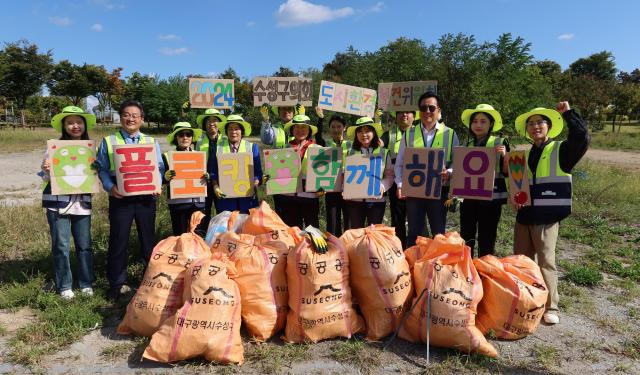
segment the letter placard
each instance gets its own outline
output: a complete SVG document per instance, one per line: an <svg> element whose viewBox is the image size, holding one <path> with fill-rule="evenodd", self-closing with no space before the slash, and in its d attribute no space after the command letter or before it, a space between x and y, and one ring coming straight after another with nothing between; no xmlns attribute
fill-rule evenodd
<svg viewBox="0 0 640 375"><path fill-rule="evenodd" d="M403 195L410 197L432 199L440 199L442 187L442 178L441 173L444 166L444 149L412 148L405 148L404 159L402 185L402 191Z"/></svg>
<svg viewBox="0 0 640 375"><path fill-rule="evenodd" d="M345 199L360 199L379 198L382 191L382 185L383 161L381 156L377 155L369 155L357 154L355 155L347 156L345 166L343 195Z"/></svg>
<svg viewBox="0 0 640 375"><path fill-rule="evenodd" d="M47 140L48 155L50 164L50 173L51 195L59 195L97 193L100 191L100 184L97 172L91 169L91 165L96 159L95 142L91 140L80 140L76 141L68 140Z"/></svg>
<svg viewBox="0 0 640 375"><path fill-rule="evenodd" d="M139 144L117 145L113 145L113 158L115 166L117 188L120 194L125 196L144 195L161 192L161 181L158 168L158 163L155 144L150 144Z"/></svg>
<svg viewBox="0 0 640 375"><path fill-rule="evenodd" d="M531 204L530 190L528 176L528 167L525 155L525 151L512 151L507 154L509 177L509 191L510 201L515 204L520 204L526 206L530 206Z"/></svg>
<svg viewBox="0 0 640 375"><path fill-rule="evenodd" d="M206 171L206 153L203 151L181 152L170 151L168 154L168 169L176 171L176 176L169 182L170 196L173 198L186 198L207 197L207 187L206 182L202 178Z"/></svg>
<svg viewBox="0 0 640 375"><path fill-rule="evenodd" d="M218 166L218 183L222 191L228 198L243 197L251 197L254 193L254 180L253 155L248 152L241 152L239 153L224 153L217 156Z"/></svg>
<svg viewBox="0 0 640 375"><path fill-rule="evenodd" d="M260 106L265 103L277 106L293 106L299 103L305 106L311 106L313 93L312 78L296 77L256 77L253 81L253 90L254 106Z"/></svg>
<svg viewBox="0 0 640 375"><path fill-rule="evenodd" d="M301 169L301 163L299 155L292 147L285 149L278 149L264 150L264 157L265 173L270 177L266 185L268 195L279 194L293 193L301 191L301 181L300 177ZM307 152L311 149L310 147Z"/></svg>
<svg viewBox="0 0 640 375"><path fill-rule="evenodd" d="M343 153L342 148L309 147L306 152L307 156L306 183L305 191L310 192L315 192L322 189L326 192L331 192L342 191L342 159Z"/></svg>
<svg viewBox="0 0 640 375"><path fill-rule="evenodd" d="M320 108L332 111L356 115L373 117L375 111L377 98L375 90L365 88L346 85L323 80L321 83L318 102Z"/></svg>
<svg viewBox="0 0 640 375"><path fill-rule="evenodd" d="M189 78L189 95L191 108L219 108L221 109L232 108L235 102L234 89L234 79L218 79L196 78Z"/></svg>
<svg viewBox="0 0 640 375"><path fill-rule="evenodd" d="M496 165L496 154L494 148L480 147L453 147L453 173L451 183L451 195L463 198L482 200L492 200Z"/></svg>
<svg viewBox="0 0 640 375"><path fill-rule="evenodd" d="M378 88L378 106L384 110L389 111L414 111L418 109L418 100L421 95L428 91L437 92L437 81L431 80L429 81L413 81L386 83L379 83Z"/></svg>

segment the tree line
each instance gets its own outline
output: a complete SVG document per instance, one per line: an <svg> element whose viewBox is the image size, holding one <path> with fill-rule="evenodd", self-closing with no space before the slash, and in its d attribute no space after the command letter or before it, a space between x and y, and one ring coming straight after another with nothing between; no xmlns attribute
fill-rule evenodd
<svg viewBox="0 0 640 375"><path fill-rule="evenodd" d="M618 71L612 52L604 51L576 60L565 71L553 60L536 60L531 53L531 43L505 32L492 42L478 42L474 36L460 33L442 35L436 43L427 45L420 39L399 38L372 52L362 52L352 47L336 54L332 61L325 63L321 68L309 68L296 72L283 65L272 76L306 76L318 83L323 79L351 85L377 89L377 83L433 79L438 81L438 92L443 102L443 119L450 126L462 131L459 115L463 110L479 103L490 103L500 111L506 124L513 123L518 114L539 106L551 106L560 98L566 99L583 114L593 130L602 129L605 121L612 121L612 129L640 116L640 68L630 72ZM10 105L17 107L21 124L45 122L67 104L79 105L89 94L98 98L98 111L116 108L125 97L140 100L145 107L146 121L162 126L182 120L193 120L200 111L188 108L188 77L205 77L198 73L178 74L165 78L135 72L123 78L121 66L110 71L103 66L84 63L79 65L64 59L54 64L52 50L42 52L36 44L21 40L6 43L0 53L0 110ZM259 123L259 111L253 107L252 78L240 77L231 66L216 78L235 79L236 112L242 113L253 123ZM41 95L45 85L51 94L46 97ZM317 97L318 85L314 85L314 97ZM507 134L514 127L507 127Z"/></svg>

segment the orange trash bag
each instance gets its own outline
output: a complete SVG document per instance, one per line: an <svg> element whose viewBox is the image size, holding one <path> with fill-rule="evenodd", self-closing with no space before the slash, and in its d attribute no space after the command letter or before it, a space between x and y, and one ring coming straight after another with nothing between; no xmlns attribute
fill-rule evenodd
<svg viewBox="0 0 640 375"><path fill-rule="evenodd" d="M248 218L244 223L241 229L241 233L251 234L256 235L268 233L274 230L289 228L276 213L271 208L266 201L262 201L259 207L250 209Z"/></svg>
<svg viewBox="0 0 640 375"><path fill-rule="evenodd" d="M232 262L222 253L212 253L210 257L194 262L185 279L186 300L183 306L172 316L166 319L158 331L153 335L149 344L144 352L143 357L152 360L165 363L203 356L208 360L223 363L242 363L244 359L240 333L241 319L240 311L241 307L240 293L235 280L236 272Z"/></svg>
<svg viewBox="0 0 640 375"><path fill-rule="evenodd" d="M366 324L366 331L368 340L379 340L394 332L399 325L404 314L406 305L411 302L412 292L411 277L408 264L403 253L401 241L396 237L394 228L383 225L376 225L365 228L349 230L340 237L346 247L349 261L350 277L353 293L358 302Z"/></svg>
<svg viewBox="0 0 640 375"><path fill-rule="evenodd" d="M329 235L327 242L328 249L325 253L319 254L306 236L293 251L289 251L287 258L287 280L289 288L289 311L286 324L284 340L293 343L312 342L338 337L344 337L348 338L364 329L364 324L362 319L355 311L352 306L351 290L349 283L349 265L346 250L342 242L333 235Z"/></svg>
<svg viewBox="0 0 640 375"><path fill-rule="evenodd" d="M202 238L194 233L195 229L205 215L198 211L191 216L190 223L190 232L177 236L168 237L157 244L153 250L142 281L136 293L127 306L126 313L117 330L118 334L127 335L150 336L154 334L164 321L183 305L184 276L186 271L195 259L210 255L209 247Z"/></svg>
<svg viewBox="0 0 640 375"><path fill-rule="evenodd" d="M422 257L415 262L413 271L416 294L412 304L412 309L400 331L399 336L407 341L427 343L436 346L452 348L469 353L474 352L492 357L497 357L497 351L485 338L475 325L475 320L478 304L483 296L482 283L472 261L469 247L465 245L458 233L454 232L443 235L437 235L433 241L427 241L422 237L418 237L416 246L426 247Z"/></svg>
<svg viewBox="0 0 640 375"><path fill-rule="evenodd" d="M492 255L488 255L472 260L482 280L484 296L478 307L477 326L483 334L493 331L496 338L513 340L524 337L534 332L538 326L544 312L548 294L539 266L529 257L522 255L514 255L502 258L498 258Z"/></svg>
<svg viewBox="0 0 640 375"><path fill-rule="evenodd" d="M242 319L250 334L260 341L265 341L284 328L288 310L288 297L286 271L286 257L287 247L277 242L272 242L268 244L256 244L254 236L247 234L238 234L231 232L227 232L220 235L211 247L213 252L219 251L228 255L230 260L234 262L237 272L236 281L240 289L242 304Z"/></svg>

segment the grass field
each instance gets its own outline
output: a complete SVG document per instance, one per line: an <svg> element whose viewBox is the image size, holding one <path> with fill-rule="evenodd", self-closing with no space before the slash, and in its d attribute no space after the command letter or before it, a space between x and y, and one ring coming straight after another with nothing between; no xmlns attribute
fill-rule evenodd
<svg viewBox="0 0 640 375"><path fill-rule="evenodd" d="M108 240L107 199L103 193L95 198L92 222L97 294L93 297L79 297L70 302L64 302L51 290L52 278L48 228L42 208L37 205L18 207L4 207L0 220L0 309L14 310L26 306L36 313L36 320L18 331L9 341L8 360L37 368L44 355L60 350L81 338L88 330L118 319L122 316L125 304L111 305L106 299L105 258ZM640 176L586 161L580 164L574 174L575 181L574 214L562 223L560 235L562 240L584 246L586 250L574 259L561 261L560 266L566 275L561 285L563 309L570 311L577 304L571 297L583 292L582 287L605 287L610 283L625 290L621 299L639 298L640 261ZM306 358L306 347L263 346L254 348L247 356L248 361L254 361L270 372L277 372L285 361ZM335 343L331 350L332 358L360 367L376 366L378 347L358 340ZM505 208L499 229L497 252L501 255L512 254L512 229L515 217L511 209ZM170 236L170 221L164 197L159 200L156 233L158 239ZM130 342L106 349L103 355L107 357L138 350L147 343ZM130 253L129 283L136 286L142 278L142 267L136 262L137 254L135 250ZM534 354L551 363L557 360L557 352L540 345ZM639 343L630 338L626 347L632 356L640 355ZM491 369L495 362L478 359L471 361L480 368ZM449 230L457 230L458 213L449 215ZM133 230L130 239L131 249L138 249L137 239ZM454 368L460 357L448 365L442 362L439 367ZM616 276L614 281L603 281L602 274ZM639 316L640 310L629 307L629 314ZM581 309L586 306L581 299ZM277 354L280 359L272 358Z"/></svg>

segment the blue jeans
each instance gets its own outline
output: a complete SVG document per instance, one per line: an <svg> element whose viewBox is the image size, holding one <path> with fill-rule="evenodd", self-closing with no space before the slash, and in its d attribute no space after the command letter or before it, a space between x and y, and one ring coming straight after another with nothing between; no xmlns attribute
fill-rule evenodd
<svg viewBox="0 0 640 375"><path fill-rule="evenodd" d="M81 288L91 287L94 280L93 265L93 256L91 246L91 215L60 215L57 211L53 211L46 209L46 213L50 228L52 247L52 252L56 286L59 291L67 290L72 288L73 279L70 264L70 240L72 234L73 236L76 250L78 286Z"/></svg>

